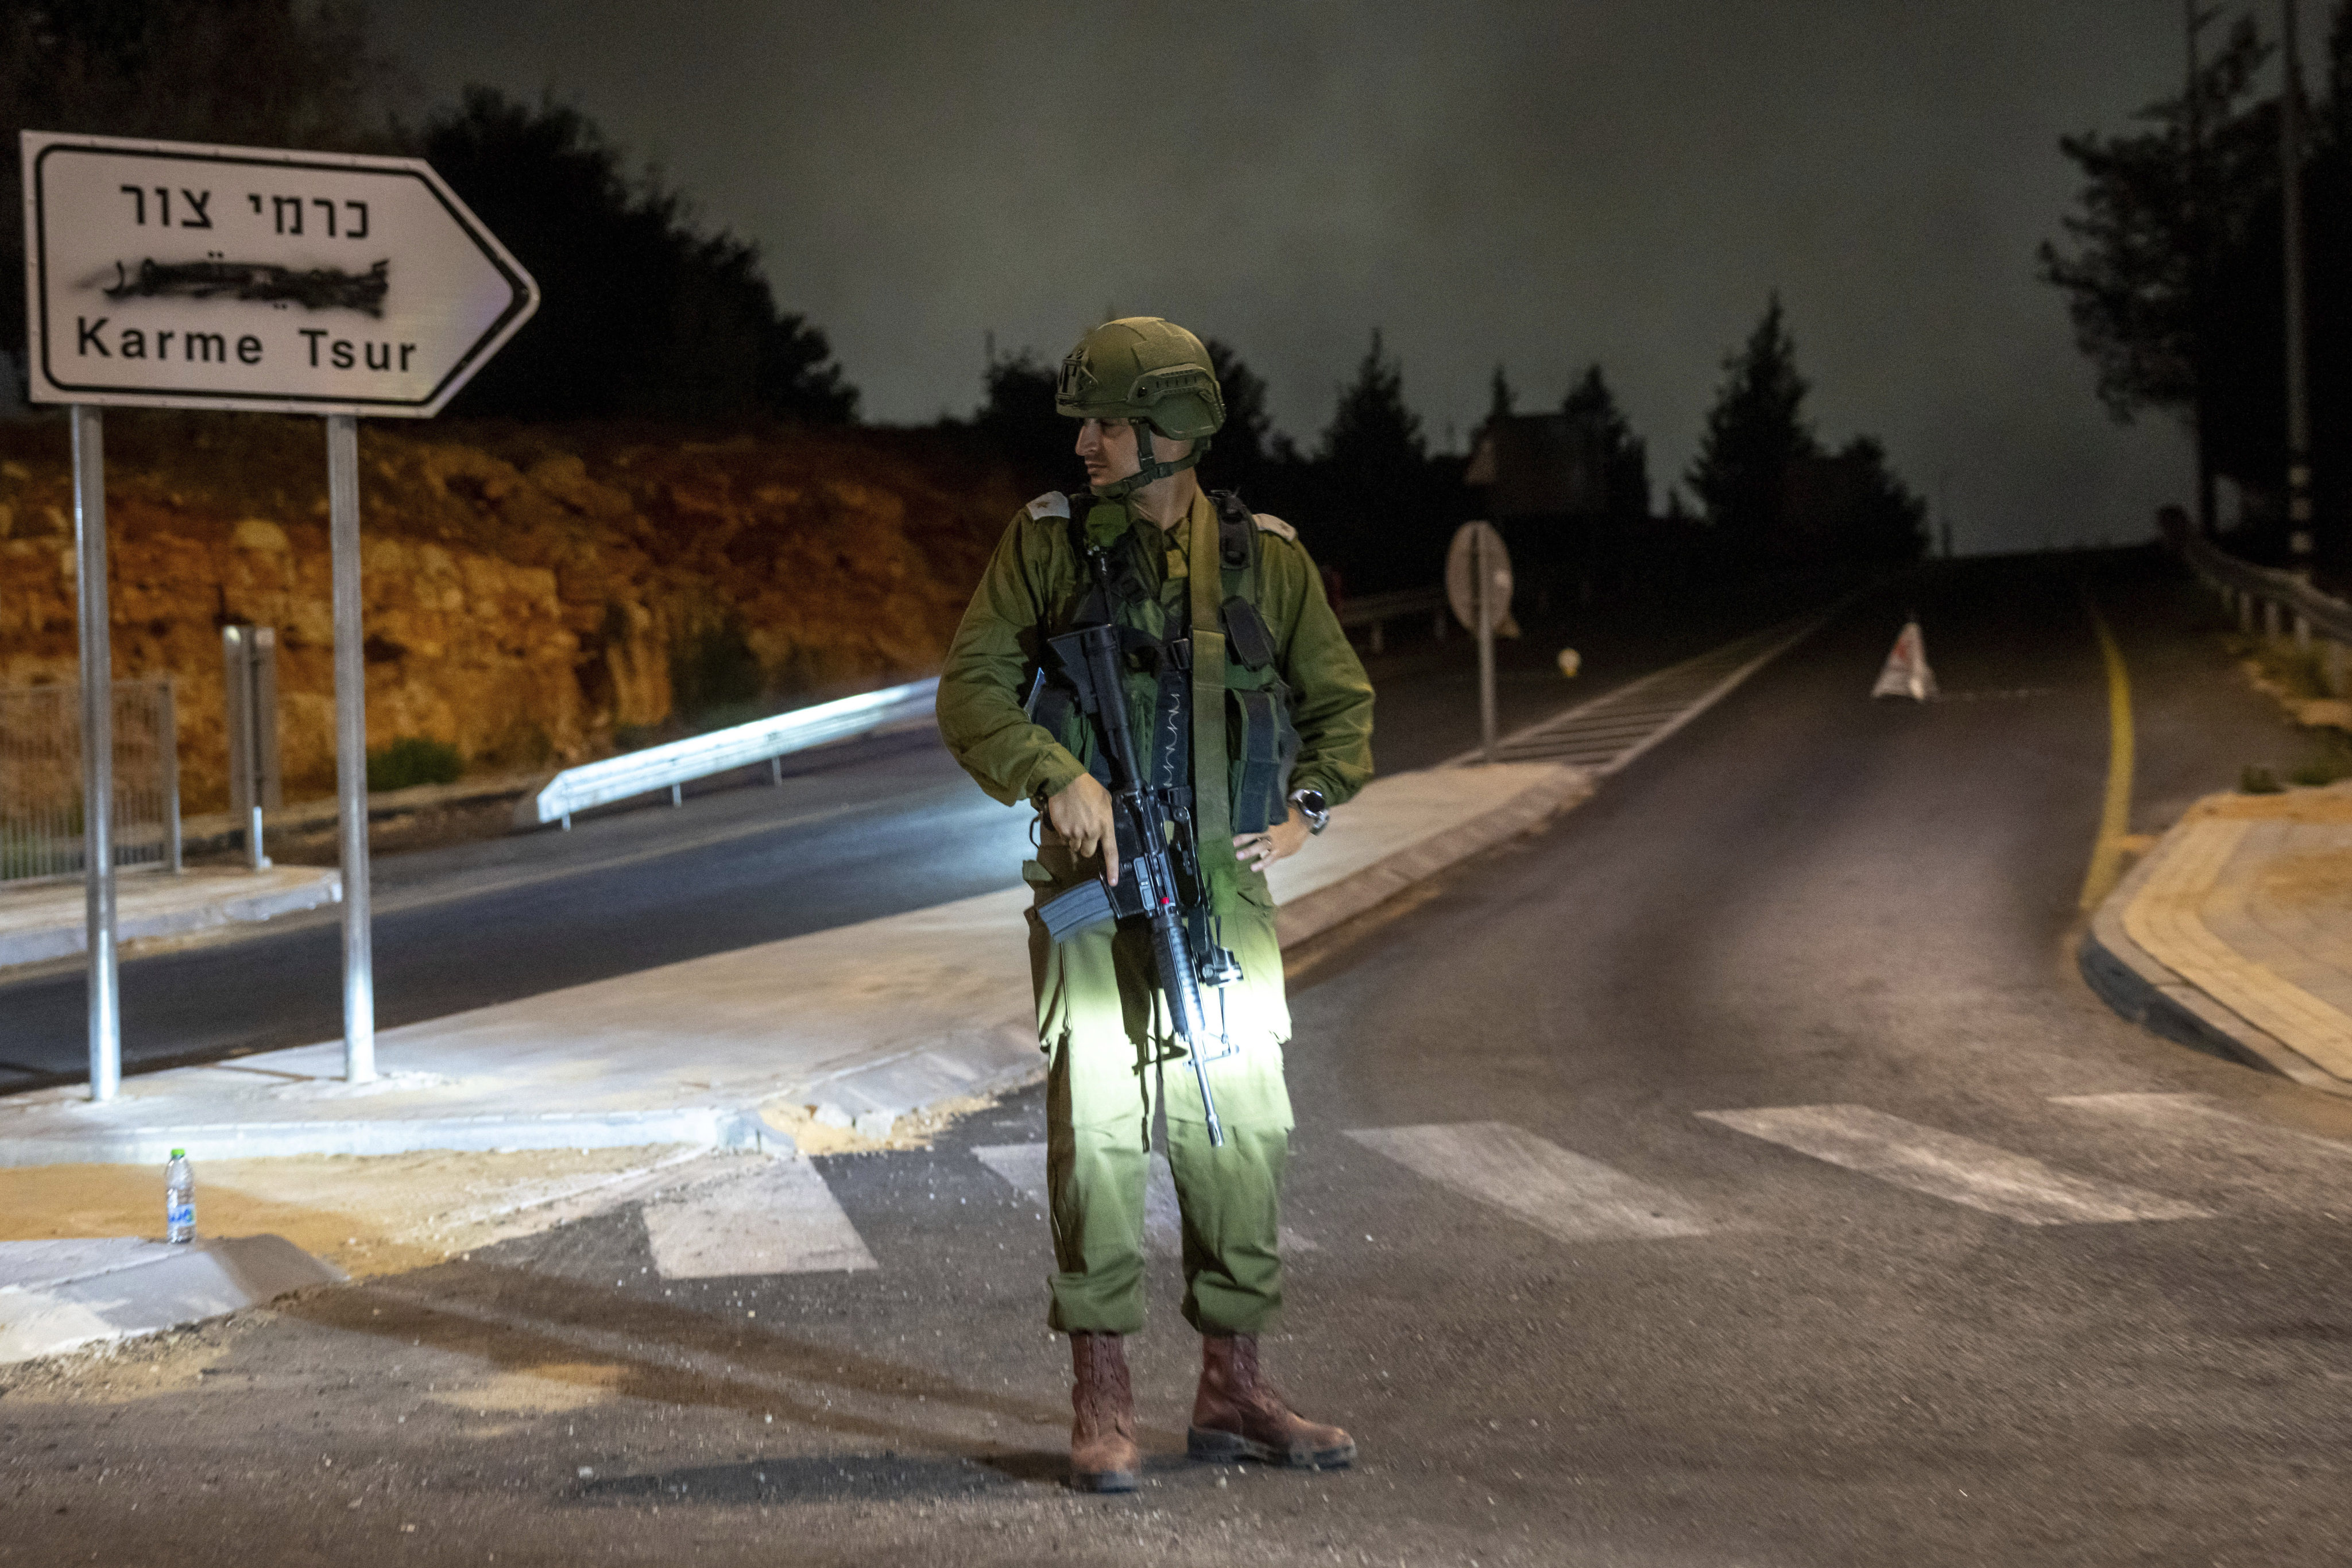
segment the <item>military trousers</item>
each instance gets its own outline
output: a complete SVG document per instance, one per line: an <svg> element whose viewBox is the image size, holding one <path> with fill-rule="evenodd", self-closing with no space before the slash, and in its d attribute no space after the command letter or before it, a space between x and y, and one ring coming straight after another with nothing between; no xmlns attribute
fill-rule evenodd
<svg viewBox="0 0 2352 1568"><path fill-rule="evenodd" d="M1032 912L1029 936L1041 1047L1048 1057L1047 1171L1055 1270L1050 1280L1049 1325L1057 1332L1138 1333L1144 1326L1145 1211L1155 1101L1163 1103L1169 1161L1179 1204L1185 1320L1205 1333L1260 1333L1271 1326L1283 1301L1278 1211L1292 1118L1281 1057L1289 1025L1273 908L1258 877L1220 902L1220 936L1242 964L1243 980L1203 993L1210 1019L1237 1048L1206 1068L1226 1143L1212 1148L1192 1066L1173 1037L1153 968L1149 932L1140 922L1108 923L1056 945ZM1048 836L1024 873L1040 904L1095 872Z"/></svg>

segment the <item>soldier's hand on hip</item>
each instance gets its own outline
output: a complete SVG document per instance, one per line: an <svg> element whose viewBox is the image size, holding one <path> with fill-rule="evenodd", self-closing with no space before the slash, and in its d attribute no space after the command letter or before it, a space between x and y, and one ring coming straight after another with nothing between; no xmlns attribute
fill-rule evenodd
<svg viewBox="0 0 2352 1568"><path fill-rule="evenodd" d="M1106 882L1115 885L1118 879L1118 863L1112 799L1106 788L1090 774L1081 774L1069 785L1046 800L1046 818L1052 829L1082 857L1100 851L1104 860Z"/></svg>
<svg viewBox="0 0 2352 1568"><path fill-rule="evenodd" d="M1236 835L1234 841L1237 857L1253 869L1262 872L1275 862L1297 852L1310 835L1310 826L1301 812L1294 809L1284 821L1276 824L1263 833Z"/></svg>

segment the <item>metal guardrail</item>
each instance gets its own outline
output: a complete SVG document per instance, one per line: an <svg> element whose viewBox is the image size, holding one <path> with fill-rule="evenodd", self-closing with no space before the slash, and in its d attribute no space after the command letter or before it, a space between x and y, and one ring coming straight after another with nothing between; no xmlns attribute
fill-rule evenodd
<svg viewBox="0 0 2352 1568"><path fill-rule="evenodd" d="M772 764L784 755L929 716L935 711L938 679L932 678L858 695L562 770L516 805L516 825L529 829L556 821L568 830L573 813L666 789L677 804L684 783L766 761Z"/></svg>
<svg viewBox="0 0 2352 1568"><path fill-rule="evenodd" d="M2210 541L2190 531L2171 541L2186 563L2221 595L2238 615L2242 629L2250 632L2259 630L2273 637L2292 635L2299 646L2308 646L2315 632L2340 645L2352 646L2352 604L2325 593L2289 571L2253 565L2226 554Z"/></svg>
<svg viewBox="0 0 2352 1568"><path fill-rule="evenodd" d="M1445 636L1449 609L1443 585L1421 589L1397 591L1346 600L1339 608L1337 615L1343 628L1370 627L1369 646L1372 653L1383 653L1385 622L1423 614L1433 614L1433 635L1441 642Z"/></svg>
<svg viewBox="0 0 2352 1568"><path fill-rule="evenodd" d="M532 829L553 821L568 829L572 815L603 805L667 790L676 804L684 783L776 758L799 750L930 715L936 707L937 677L867 693L566 769L516 804L515 822ZM1368 595L1344 602L1338 614L1343 627L1369 627L1370 651L1382 652L1385 622L1422 614L1433 615L1434 633L1442 641L1450 612L1443 586Z"/></svg>

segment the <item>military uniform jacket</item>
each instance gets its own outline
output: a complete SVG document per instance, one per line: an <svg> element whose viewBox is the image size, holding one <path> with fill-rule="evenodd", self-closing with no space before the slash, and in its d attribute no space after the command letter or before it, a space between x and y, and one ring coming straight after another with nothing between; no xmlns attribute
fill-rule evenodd
<svg viewBox="0 0 2352 1568"><path fill-rule="evenodd" d="M1089 539L1113 545L1137 591L1117 608L1117 622L1155 639L1186 627L1211 679L1237 693L1284 685L1298 744L1288 787L1318 789L1334 807L1352 798L1370 778L1371 687L1324 593L1319 572L1287 525L1260 515L1254 563L1237 574L1225 571L1218 555L1216 506L1201 494L1185 521L1165 530L1123 506L1095 506L1085 517ZM1007 804L1055 795L1096 763L1091 727L1080 719L1056 732L1033 720L1024 703L1029 686L1050 656L1045 641L1073 627L1094 584L1072 537L1068 501L1050 492L1015 516L992 558L950 647L939 687L938 714L942 737L953 756L988 794ZM1234 749L1202 725L1224 726L1226 704L1194 715L1192 758L1203 869L1217 892L1263 882L1234 856L1228 831L1238 769L1226 765L1213 799L1201 776L1204 758L1230 758ZM1223 639L1198 609L1221 604L1231 588L1255 606L1271 639L1273 658L1255 670L1223 659ZM1128 674L1129 722L1139 736L1150 735L1160 682L1140 670Z"/></svg>

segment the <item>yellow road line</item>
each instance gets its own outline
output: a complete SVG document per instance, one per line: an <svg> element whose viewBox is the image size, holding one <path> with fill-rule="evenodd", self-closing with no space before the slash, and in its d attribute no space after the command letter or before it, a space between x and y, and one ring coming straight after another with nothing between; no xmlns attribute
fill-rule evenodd
<svg viewBox="0 0 2352 1568"><path fill-rule="evenodd" d="M2119 880L2128 836L2135 752L2128 676L2123 656L2113 632L2086 591L2084 601L2101 648L2107 677L2110 726L2110 752L2105 793L2098 831L2080 899L2081 909L2095 909Z"/></svg>

